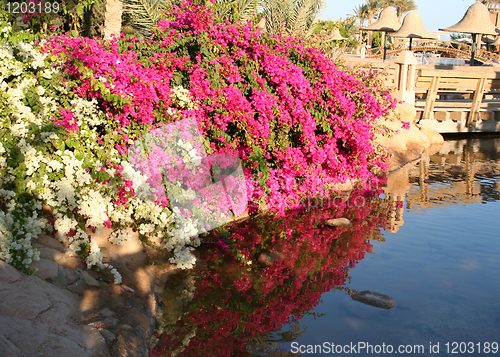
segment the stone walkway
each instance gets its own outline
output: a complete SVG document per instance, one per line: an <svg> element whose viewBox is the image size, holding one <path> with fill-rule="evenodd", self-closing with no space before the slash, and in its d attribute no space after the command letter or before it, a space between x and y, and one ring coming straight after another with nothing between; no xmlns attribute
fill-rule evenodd
<svg viewBox="0 0 500 357"><path fill-rule="evenodd" d="M61 357L108 356L147 356L149 351L149 342L155 325L156 303L156 274L160 271L164 273L172 268L166 264L162 266L150 264L152 258L165 259L151 248L143 246L136 237L124 246L114 246L107 241L106 232L96 238L103 254L105 262L111 263L124 277L121 285L113 284L111 276L91 270L85 270L82 261L57 240L43 234L33 243L41 253L41 260L32 264L40 270L33 276L26 276L0 259L0 356L12 357L31 356Z"/></svg>

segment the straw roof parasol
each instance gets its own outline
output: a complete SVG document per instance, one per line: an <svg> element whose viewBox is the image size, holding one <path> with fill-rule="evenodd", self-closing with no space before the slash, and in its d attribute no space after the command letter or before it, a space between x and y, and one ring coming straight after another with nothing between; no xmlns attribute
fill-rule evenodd
<svg viewBox="0 0 500 357"><path fill-rule="evenodd" d="M488 10L486 6L480 2L476 2L476 3L470 6L461 21L454 25L450 27L439 30L445 31L463 33L477 34L481 34L498 35L496 28L490 19L490 15Z"/></svg>
<svg viewBox="0 0 500 357"><path fill-rule="evenodd" d="M433 38L431 34L423 27L422 20L421 16L415 12L410 12L404 17L403 22L401 28L397 31L390 35L394 37L409 38L424 38L428 39Z"/></svg>
<svg viewBox="0 0 500 357"><path fill-rule="evenodd" d="M339 29L335 27L334 27L331 34L328 36L327 41L340 40L347 40L347 37L343 37L340 33Z"/></svg>
<svg viewBox="0 0 500 357"><path fill-rule="evenodd" d="M401 26L399 21L395 10L390 7L385 7L380 13L378 20L372 24L366 27L362 28L362 30L376 31L393 32L398 30Z"/></svg>
<svg viewBox="0 0 500 357"><path fill-rule="evenodd" d="M497 36L496 40L488 37L483 37L482 40L485 43L489 45L500 46L500 36Z"/></svg>

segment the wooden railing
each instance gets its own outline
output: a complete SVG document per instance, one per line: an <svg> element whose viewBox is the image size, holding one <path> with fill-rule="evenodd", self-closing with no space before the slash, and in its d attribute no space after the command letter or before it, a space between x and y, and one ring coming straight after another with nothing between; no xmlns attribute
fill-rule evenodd
<svg viewBox="0 0 500 357"><path fill-rule="evenodd" d="M416 97L415 106L421 114L420 119L436 119L442 121L461 121L465 127L471 127L474 123L485 120L497 121L496 113L500 111L500 72L489 71L485 72L470 72L455 70L418 69L414 89Z"/></svg>
<svg viewBox="0 0 500 357"><path fill-rule="evenodd" d="M368 63L364 64L374 70L386 73L385 85L392 93L395 98L414 104L417 110L417 120L419 124L431 127L443 133L448 132L500 132L500 70L497 72L495 67L479 66L475 67L463 66L451 67L454 69L441 69L437 66L419 65L416 60L409 59L407 63L399 57L395 60L382 63Z"/></svg>
<svg viewBox="0 0 500 357"><path fill-rule="evenodd" d="M412 51L417 52L433 52L448 53L470 58L472 50L472 45L454 41L450 41L427 39L413 39L412 44ZM499 57L497 53L492 52L479 48L477 48L475 56L476 59L482 62L487 62L498 58ZM386 51L386 56L393 56L398 54L401 52L409 49L407 42L400 42L389 46L389 47ZM383 58L384 51L383 47L376 47L368 51L370 58Z"/></svg>

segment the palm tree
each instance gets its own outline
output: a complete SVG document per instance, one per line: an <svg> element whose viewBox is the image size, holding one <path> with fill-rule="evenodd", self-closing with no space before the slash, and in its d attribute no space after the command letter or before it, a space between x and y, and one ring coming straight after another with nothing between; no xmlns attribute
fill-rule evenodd
<svg viewBox="0 0 500 357"><path fill-rule="evenodd" d="M355 38L355 35L358 29L357 30L356 22L356 18L352 16L348 16L344 21L341 21L341 30L344 29L345 34L349 37ZM342 30L341 33L342 35Z"/></svg>
<svg viewBox="0 0 500 357"><path fill-rule="evenodd" d="M402 21L403 15L410 11L416 10L418 8L414 0L385 0L385 5L387 6L391 6L396 8L397 15L400 22Z"/></svg>
<svg viewBox="0 0 500 357"><path fill-rule="evenodd" d="M162 12L165 8L167 4L165 0L123 0L123 13L129 16L131 26L137 31L147 36L151 35L151 30L162 17Z"/></svg>
<svg viewBox="0 0 500 357"><path fill-rule="evenodd" d="M366 14L368 21L368 25L369 25L373 24L374 20L375 20L376 16L384 6L386 1L382 0L365 0L366 2Z"/></svg>
<svg viewBox="0 0 500 357"><path fill-rule="evenodd" d="M364 42L363 33L362 27L363 29L364 22L367 17L367 8L366 4L362 4L364 5L359 5L354 8L354 13L353 17L358 19L359 21L359 47L360 45L361 47Z"/></svg>
<svg viewBox="0 0 500 357"><path fill-rule="evenodd" d="M265 31L270 34L275 34L282 30L291 34L300 35L307 39L312 34L316 25L316 19L323 10L326 4L325 0L217 0L213 3L208 0L197 0L212 7L212 13L216 14L220 19L226 19L231 21L250 20L255 24L263 14L265 22ZM167 2L177 3L181 0L123 0L123 12L128 16L131 27L149 37L152 28L162 16L162 11L167 6ZM111 1L121 1L119 0L107 0ZM258 16L254 15L259 12Z"/></svg>
<svg viewBox="0 0 500 357"><path fill-rule="evenodd" d="M254 18L258 11L258 2L255 0L217 0L213 5L207 0L207 6L212 6L212 13L221 18L222 19L228 19L232 21L247 20L256 20Z"/></svg>
<svg viewBox="0 0 500 357"><path fill-rule="evenodd" d="M376 16L380 11L383 6L385 5L385 1L383 0L365 0L366 4L366 16L368 20L368 26L372 24L375 20ZM368 35L368 44L372 46L373 33L370 31Z"/></svg>
<svg viewBox="0 0 500 357"><path fill-rule="evenodd" d="M263 0L261 3L265 19L266 32L270 34L275 34L282 30L286 31L292 34L300 35L306 38L310 37L313 33L316 26L316 19L324 9L327 3L323 0Z"/></svg>
<svg viewBox="0 0 500 357"><path fill-rule="evenodd" d="M364 23L364 21L366 18L367 9L366 5L359 5L354 8L354 14L353 16L358 19L359 19L359 27L362 28Z"/></svg>

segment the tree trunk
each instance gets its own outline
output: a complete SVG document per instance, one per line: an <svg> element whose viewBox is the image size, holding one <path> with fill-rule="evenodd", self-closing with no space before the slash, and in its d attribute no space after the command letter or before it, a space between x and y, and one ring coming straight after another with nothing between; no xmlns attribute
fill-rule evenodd
<svg viewBox="0 0 500 357"><path fill-rule="evenodd" d="M121 0L106 0L105 22L104 35L104 39L110 39L112 35L119 36L121 31L123 4Z"/></svg>
<svg viewBox="0 0 500 357"><path fill-rule="evenodd" d="M373 35L373 31L369 31L368 34L368 45L372 48ZM374 16L370 16L369 18L368 16L368 26L372 25L374 21Z"/></svg>
<svg viewBox="0 0 500 357"><path fill-rule="evenodd" d="M364 41L363 35L363 31L362 28L364 23L364 19L360 18L359 19L359 41L357 50L358 54L360 50L363 45Z"/></svg>

